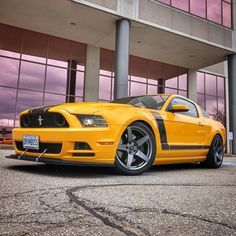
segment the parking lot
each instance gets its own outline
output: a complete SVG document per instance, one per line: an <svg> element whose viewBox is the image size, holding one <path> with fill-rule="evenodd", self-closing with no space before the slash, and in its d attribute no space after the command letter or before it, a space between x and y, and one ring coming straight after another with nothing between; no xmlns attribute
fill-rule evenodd
<svg viewBox="0 0 236 236"><path fill-rule="evenodd" d="M150 171L140 176L122 176L115 174L111 168L47 166L43 164L5 159L4 156L14 152L7 150L0 150L0 173L1 177L0 192L0 235L114 235L215 235L236 235L236 157L227 157L222 168L218 169L204 169L196 164L159 166L153 167Z"/></svg>

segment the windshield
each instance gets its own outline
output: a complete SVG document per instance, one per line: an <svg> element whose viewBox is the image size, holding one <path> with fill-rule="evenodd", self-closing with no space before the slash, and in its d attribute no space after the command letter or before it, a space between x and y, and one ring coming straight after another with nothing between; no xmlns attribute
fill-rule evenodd
<svg viewBox="0 0 236 236"><path fill-rule="evenodd" d="M145 96L129 97L117 99L111 103L129 104L134 106L147 108L150 109L155 109L159 110L161 109L168 98L170 96L164 95L156 95L150 96L152 95L147 95Z"/></svg>

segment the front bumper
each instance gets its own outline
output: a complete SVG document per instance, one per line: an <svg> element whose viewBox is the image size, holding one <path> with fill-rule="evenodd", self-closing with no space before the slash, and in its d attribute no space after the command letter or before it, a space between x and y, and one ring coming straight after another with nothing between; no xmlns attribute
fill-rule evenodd
<svg viewBox="0 0 236 236"><path fill-rule="evenodd" d="M35 158L41 155L43 150L37 153L29 150L25 153L22 153L26 150L20 150L17 147L16 142L22 142L24 135L32 135L39 136L40 143L45 144L61 144L61 148L59 153L49 153L45 152L39 160L52 159L61 163L64 161L70 163L83 163L110 164L114 164L115 156L119 140L123 132L124 126L109 126L111 127L97 128L17 128L13 130L14 147L17 155L28 156ZM92 150L75 150L75 142L84 142L88 143Z"/></svg>
<svg viewBox="0 0 236 236"><path fill-rule="evenodd" d="M4 158L10 159L21 160L37 162L46 164L61 165L78 166L95 166L110 167L114 167L114 164L95 163L87 162L71 161L67 161L57 158L48 158L40 157L38 158L34 156L30 156L22 155L23 156L17 155L9 155L11 156L7 156Z"/></svg>

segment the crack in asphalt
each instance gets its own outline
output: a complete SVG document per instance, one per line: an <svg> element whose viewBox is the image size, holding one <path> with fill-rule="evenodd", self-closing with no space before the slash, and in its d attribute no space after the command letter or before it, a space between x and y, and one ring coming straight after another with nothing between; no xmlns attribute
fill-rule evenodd
<svg viewBox="0 0 236 236"><path fill-rule="evenodd" d="M88 201L84 199L78 199L73 193L82 189L97 188L111 187L128 186L188 186L186 187L193 186L221 186L219 187L226 186L226 185L217 185L187 184L179 184L175 185L171 184L134 184L130 183L130 184L126 183L128 184L117 184L95 185L87 185L75 187L66 191L66 192L69 197L71 201L82 207L90 213L95 217L99 218L101 220L106 224L116 228L119 230L120 226L109 221L108 218L102 216L95 211L95 209L100 210L104 213L108 215L113 215L116 219L120 219L121 218L117 215L109 211L103 207L92 208L87 205ZM132 210L131 206L129 212L153 212L161 214L167 214L172 215L179 216L196 220L196 219L205 222L213 224L217 224L226 227L230 229L236 230L236 227L230 225L223 222L216 221L212 220L199 216L191 215L193 214L183 213L179 212L166 209L166 208L162 210L156 209L144 208L140 209L134 208ZM150 233L149 232L145 230L148 235L150 235ZM128 235L137 235L135 234L125 234ZM236 186L236 185L227 185L228 186ZM143 230L145 229L141 228L139 228ZM129 207L125 207L128 208L129 210Z"/></svg>
<svg viewBox="0 0 236 236"><path fill-rule="evenodd" d="M68 189L66 192L71 202L72 202L81 207L92 215L96 218L100 220L106 225L111 227L123 233L128 236L139 236L136 233L124 228L120 225L115 223L112 221L107 217L105 217L99 214L92 208L87 205L86 205L84 201L78 199L73 193L74 192L80 189L78 188L80 187L74 187L76 188Z"/></svg>
<svg viewBox="0 0 236 236"><path fill-rule="evenodd" d="M76 196L75 193L85 189L112 187L127 186L151 186L184 187L204 187L208 186L219 187L235 187L235 184L225 184L213 185L201 183L185 184L187 183L173 184L169 183L159 184L150 184L120 183L118 184L90 185L77 186L72 188L64 187L46 188L31 190L13 194L6 194L0 197L0 198L13 198L28 195L36 197L41 196L38 200L45 211L41 212L36 212L18 214L0 215L0 224L20 224L24 225L35 224L45 227L40 229L34 228L32 232L45 232L57 228L68 226L77 227L85 217L90 215L100 220L103 224L121 232L122 233L128 236L151 235L149 231L134 223L127 219L127 217L121 216L126 213L137 212L154 212L158 214L166 214L188 218L194 220L198 220L212 224L217 224L236 231L235 227L226 223L205 218L202 216L197 216L187 213L183 213L169 209L141 208L135 208L124 206L113 205L116 207L128 209L120 214L116 214L95 202L87 199L83 199ZM69 203L67 201L53 206L46 202L42 197L47 195L56 194L49 191L57 190L58 195L65 193L71 202L85 210L88 214L84 212L78 212L78 210L73 210L74 206L72 204L72 210L63 210L66 206L64 205ZM68 220L64 220L57 222L53 221L27 220L29 221L22 220L20 221L13 218L17 217L39 215L49 215L55 213L60 213L64 214ZM82 222L83 226L88 227L98 227L102 225L96 224L92 222ZM70 213L78 215L75 217L69 217L65 214L71 214ZM19 235L30 235L30 232L23 232ZM90 206L94 204L99 206L98 207ZM0 233L0 235L9 235L9 233L4 234Z"/></svg>
<svg viewBox="0 0 236 236"><path fill-rule="evenodd" d="M0 198L1 199L16 197L20 197L19 196L31 193L37 192L48 191L60 189L64 190L70 187L55 187L53 188L45 188L30 190L21 192L13 193L15 194L8 193L4 195L1 195ZM41 194L43 193L40 193L36 194L31 196L34 196L43 195Z"/></svg>

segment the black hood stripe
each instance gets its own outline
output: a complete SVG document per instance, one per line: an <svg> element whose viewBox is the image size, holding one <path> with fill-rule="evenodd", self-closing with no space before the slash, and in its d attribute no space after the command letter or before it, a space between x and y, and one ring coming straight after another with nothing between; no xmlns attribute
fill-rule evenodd
<svg viewBox="0 0 236 236"><path fill-rule="evenodd" d="M50 108L55 106L57 105L49 105L51 106L48 105L46 106L42 106L31 109L30 109L28 113L43 113L47 112Z"/></svg>

